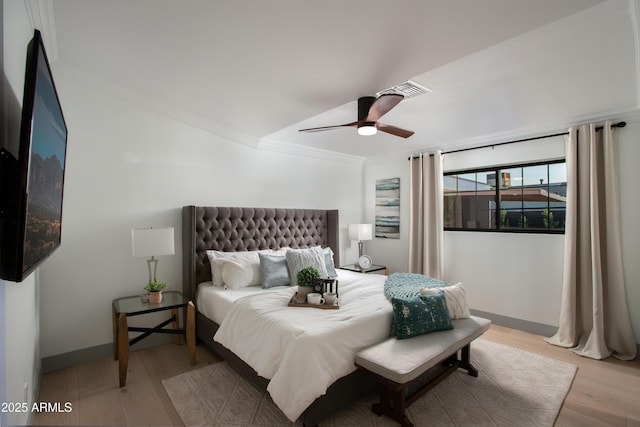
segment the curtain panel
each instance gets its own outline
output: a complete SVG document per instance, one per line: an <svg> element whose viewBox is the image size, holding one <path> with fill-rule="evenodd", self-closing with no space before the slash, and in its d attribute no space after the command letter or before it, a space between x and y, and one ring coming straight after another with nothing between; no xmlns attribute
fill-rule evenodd
<svg viewBox="0 0 640 427"><path fill-rule="evenodd" d="M567 194L563 282L561 308L558 332L545 340L552 344L569 348L579 355L597 359L604 359L611 355L623 360L635 359L637 350L626 301L622 262L618 178L618 156L614 131L609 120L599 133L593 124L570 129L566 140Z"/></svg>
<svg viewBox="0 0 640 427"><path fill-rule="evenodd" d="M443 281L444 272L443 251L443 164L442 151L439 150L433 153L422 153L410 159L410 213L409 236L409 272L423 274Z"/></svg>

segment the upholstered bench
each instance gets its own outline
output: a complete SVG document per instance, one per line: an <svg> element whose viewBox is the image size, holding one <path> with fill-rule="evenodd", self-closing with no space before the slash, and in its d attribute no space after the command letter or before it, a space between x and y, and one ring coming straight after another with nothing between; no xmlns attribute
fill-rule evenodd
<svg viewBox="0 0 640 427"><path fill-rule="evenodd" d="M438 331L399 340L394 337L360 352L356 355L355 364L373 376L380 386L380 401L371 408L378 415L388 415L405 427L413 426L405 413L405 409L418 398L450 374L459 368L465 369L469 375L477 376L478 372L470 363L470 343L489 329L491 321L483 318L472 316L468 318L453 320L454 329ZM437 367L439 371L426 385L419 384L424 376L430 376ZM407 390L414 388L417 383L421 386L407 397ZM390 399L394 400L390 407ZM458 350L461 354L458 359Z"/></svg>

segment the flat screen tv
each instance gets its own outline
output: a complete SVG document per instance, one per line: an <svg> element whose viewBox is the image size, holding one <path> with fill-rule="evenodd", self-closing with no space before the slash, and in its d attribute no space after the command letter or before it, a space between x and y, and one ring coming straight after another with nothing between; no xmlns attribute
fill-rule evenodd
<svg viewBox="0 0 640 427"><path fill-rule="evenodd" d="M0 278L20 283L57 249L60 245L67 138L68 131L56 89L40 32L36 30L28 46L17 159L9 150L3 148L0 156L2 171L0 218L1 251L0 256Z"/></svg>

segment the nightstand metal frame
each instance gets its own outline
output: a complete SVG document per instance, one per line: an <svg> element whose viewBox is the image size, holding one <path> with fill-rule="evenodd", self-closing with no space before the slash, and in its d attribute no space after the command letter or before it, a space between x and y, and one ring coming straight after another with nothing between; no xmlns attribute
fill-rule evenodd
<svg viewBox="0 0 640 427"><path fill-rule="evenodd" d="M196 364L195 347L195 308L192 302L187 300L179 291L164 291L163 303L153 304L143 302L140 296L133 296L114 299L112 303L114 357L119 363L119 386L122 387L126 384L126 380L130 347L153 333L176 334L176 345L181 343L180 336L185 336L191 365ZM171 317L152 327L144 327L128 326L127 318L171 309ZM180 308L185 310L185 322L184 327L180 329L179 312ZM129 332L142 332L141 334L129 340ZM172 329L164 329L168 324L172 324Z"/></svg>

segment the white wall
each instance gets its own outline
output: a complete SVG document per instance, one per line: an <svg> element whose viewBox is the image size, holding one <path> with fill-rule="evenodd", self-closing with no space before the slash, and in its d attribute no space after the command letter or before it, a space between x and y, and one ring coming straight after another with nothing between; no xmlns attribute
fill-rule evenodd
<svg viewBox="0 0 640 427"><path fill-rule="evenodd" d="M20 283L16 283L0 280L0 292L4 294L0 313L2 333L4 341L0 347L2 362L0 368L3 372L0 378L5 378L0 395L2 402L25 402L25 384L27 385L26 398L30 404L34 399L39 373L40 361L39 338L39 307L38 296L39 284L37 271ZM3 144L7 144L15 156L14 150L17 146L17 141L7 139L16 138L19 133L15 117L19 112L22 99L27 45L33 35L33 26L30 21L23 1L5 1L3 5L3 66L5 81L3 105ZM5 413L1 419L9 425L28 424L29 413Z"/></svg>
<svg viewBox="0 0 640 427"><path fill-rule="evenodd" d="M450 282L463 282L468 292L471 308L496 314L554 326L558 324L561 290L564 235L548 235L468 232L445 232L444 242L445 256L445 279ZM640 207L637 185L640 177L637 161L640 157L638 138L640 134L640 123L628 120L628 126L619 132L620 183L622 211L623 257L628 303L636 339L640 344L640 312L636 303L640 300L640 265L636 262L640 247L640 229L637 225L637 217ZM401 238L397 240L375 239L365 244L365 251L378 263L388 265L392 271L406 271L408 266L409 176L409 166L406 153L392 158L372 159L365 164L365 220L373 223L375 216L375 180L384 178L401 177ZM451 170L558 158L564 155L563 139L558 138L444 155L444 170Z"/></svg>
<svg viewBox="0 0 640 427"><path fill-rule="evenodd" d="M41 353L45 357L112 342L111 300L117 297L141 293L148 276L145 259L131 257L130 228L174 226L176 235L176 255L160 257L158 277L169 282L172 289L181 289L182 267L181 226L181 206L191 204L196 205L339 209L342 223L341 252L343 259L353 250L346 241L346 224L361 220L362 195L355 189L362 188L362 163L323 160L265 151L240 144L150 110L154 105L140 106L149 100L138 99L140 105L123 100L128 96L123 88L114 88L63 63L56 63L54 73L69 131L64 201L62 246L41 269Z"/></svg>
<svg viewBox="0 0 640 427"><path fill-rule="evenodd" d="M548 325L556 325L558 321L562 280L564 235L523 234L472 232L445 232L445 279L453 283L462 282L466 287L473 309ZM460 170L503 164L552 160L565 157L563 137L545 139L444 155L444 171Z"/></svg>

